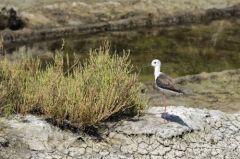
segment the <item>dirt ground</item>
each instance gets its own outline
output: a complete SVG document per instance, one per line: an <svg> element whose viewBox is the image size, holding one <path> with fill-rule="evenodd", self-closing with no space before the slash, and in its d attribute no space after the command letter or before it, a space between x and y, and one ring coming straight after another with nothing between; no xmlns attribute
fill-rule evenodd
<svg viewBox="0 0 240 159"><path fill-rule="evenodd" d="M169 0L165 1L157 0L90 0L92 1L86 0L40 0L0 0L0 7L13 7L18 10L21 16L28 21L28 27L31 28L47 27L52 26L52 27L65 26L75 26L85 24L90 24L92 23L126 19L133 17L150 16L159 17L172 16L185 13L197 14L213 8L219 9L228 7L236 5L240 3L240 0L210 0L206 1L194 0Z"/></svg>
<svg viewBox="0 0 240 159"><path fill-rule="evenodd" d="M184 106L200 108L217 109L222 111L231 113L240 111L240 69L235 70L229 70L221 72L209 73L201 73L201 74L182 77L175 80L179 87L186 91L186 95L176 96L168 96L167 105ZM159 105L163 106L162 98L160 92L154 88L154 83L146 83L146 93L150 100L150 105L154 105L158 106Z"/></svg>

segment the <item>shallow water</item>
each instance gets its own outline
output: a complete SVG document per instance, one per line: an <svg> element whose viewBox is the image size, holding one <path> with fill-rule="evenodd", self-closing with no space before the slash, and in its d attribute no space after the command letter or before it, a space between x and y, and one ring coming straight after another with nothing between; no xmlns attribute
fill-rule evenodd
<svg viewBox="0 0 240 159"><path fill-rule="evenodd" d="M106 39L110 42L112 50L121 54L122 50L130 50L130 58L139 71L143 65L150 65L152 59L159 58L162 62L162 71L165 72L171 76L175 77L203 72L207 72L220 71L228 69L240 68L240 20L232 19L227 21L215 21L210 24L204 25L173 27L163 29L155 28L141 29L122 32L112 32L93 35L86 37L73 37L64 39L64 52L71 53L75 52L84 58L87 57L88 53L91 48L98 48ZM7 50L10 52L19 52L19 50L25 52L31 52L34 54L42 54L48 52L52 52L57 49L60 49L62 45L62 39L52 41L35 43L22 47L18 47L17 50ZM142 69L141 74L141 80L145 81L152 80L153 74L153 68L150 67Z"/></svg>

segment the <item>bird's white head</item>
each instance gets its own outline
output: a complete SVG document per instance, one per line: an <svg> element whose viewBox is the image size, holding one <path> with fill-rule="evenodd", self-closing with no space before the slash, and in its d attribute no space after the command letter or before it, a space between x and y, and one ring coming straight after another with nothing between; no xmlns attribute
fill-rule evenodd
<svg viewBox="0 0 240 159"><path fill-rule="evenodd" d="M159 67L160 69L161 64L160 60L156 59L155 59L151 62L151 66L155 67Z"/></svg>
<svg viewBox="0 0 240 159"><path fill-rule="evenodd" d="M160 71L161 64L160 60L156 59L155 59L151 62L151 66L155 67L154 68L154 73L155 81L157 77L161 74Z"/></svg>

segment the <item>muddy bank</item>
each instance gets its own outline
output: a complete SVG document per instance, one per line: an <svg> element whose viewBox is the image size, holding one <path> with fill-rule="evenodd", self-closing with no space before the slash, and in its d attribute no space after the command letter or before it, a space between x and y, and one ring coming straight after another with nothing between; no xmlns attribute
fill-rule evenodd
<svg viewBox="0 0 240 159"><path fill-rule="evenodd" d="M62 2L56 3L56 5L46 3L36 9L34 14L29 7L27 11L23 11L22 14L28 20L27 24L28 28L23 30L14 32L8 31L3 31L2 34L4 45L19 43L26 43L29 41L35 41L52 39L64 37L68 37L74 35L83 35L92 34L109 31L121 31L130 30L141 27L148 27L146 28L157 26L162 27L178 25L183 25L201 23L207 23L213 20L224 19L234 17L240 18L240 5L234 0L226 4L218 5L214 1L210 8L207 4L199 6L199 9L194 10L189 8L199 5L197 4L187 3L181 4L181 7L189 9L185 10L176 7L176 9L170 8L165 9L160 8L168 4L158 4L161 2L144 2L140 1L129 2L123 5L123 3L119 1L115 2L108 1L96 3L98 4L82 1L84 2L79 3L72 1L70 6ZM121 10L121 14L117 12L123 6L126 8L133 8L131 10L122 9L126 11L124 14ZM176 6L179 2L172 1ZM74 11L68 13L66 12L71 9ZM91 7L89 11L86 10L87 7ZM91 9L96 10L95 14ZM43 13L48 13L48 15L44 15ZM61 23L58 21L64 19ZM79 8L81 11L76 12ZM108 9L112 7L112 11ZM112 12L115 10L116 8L116 12ZM38 22L35 20L41 20ZM136 8L142 6L141 8Z"/></svg>
<svg viewBox="0 0 240 159"><path fill-rule="evenodd" d="M0 0L1 3L0 6L5 6L14 7L21 12L21 14L24 18L28 19L28 28L36 28L43 27L43 28L67 26L76 26L82 24L93 24L101 22L105 22L128 19L129 18L151 17L155 17L159 19L167 17L187 14L191 14L195 15L200 14L207 12L207 10L216 8L217 9L222 9L226 8L231 7L240 3L239 0L207 0L209 1L175 0L162 1L156 0L112 0L93 0L89 1L85 0L43 0L39 1L35 0L17 0L19 1L11 0L6 1L4 0Z"/></svg>
<svg viewBox="0 0 240 159"><path fill-rule="evenodd" d="M28 115L24 117L18 116L12 117L8 119L4 118L0 118L0 158L5 159L29 159L27 158L38 159L46 158L51 159L72 159L103 158L116 159L120 158L137 159L152 159L157 158L161 159L170 158L194 158L197 156L201 158L226 159L225 158L237 159L240 154L240 135L239 131L240 119L240 114L227 114L219 111L195 109L181 106L177 107L170 107L167 114L161 114L164 110L160 107L151 107L143 116L135 118L131 120L124 120L114 123L104 123L104 128L100 132L102 138L101 140L82 134L74 134L68 131L64 131L47 123L43 118ZM168 120L168 123L164 123L163 117Z"/></svg>
<svg viewBox="0 0 240 159"><path fill-rule="evenodd" d="M175 79L176 83L184 90L185 90L187 94L182 96L172 96L168 97L167 105L183 105L191 107L199 108L203 108L214 109L223 111L228 112L233 112L240 111L240 69L235 70L228 70L220 72L206 73L202 73L197 75L193 75L182 77ZM150 99L150 105L159 105L163 106L161 95L158 90L154 89L154 83L146 83L146 93Z"/></svg>

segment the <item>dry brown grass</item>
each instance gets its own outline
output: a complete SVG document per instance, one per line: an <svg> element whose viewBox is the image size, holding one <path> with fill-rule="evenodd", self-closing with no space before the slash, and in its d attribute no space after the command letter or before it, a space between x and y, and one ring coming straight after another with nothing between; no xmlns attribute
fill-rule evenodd
<svg viewBox="0 0 240 159"><path fill-rule="evenodd" d="M30 57L24 57L13 63L7 59L5 59L0 62L1 78L1 96L0 107L2 111L8 114L13 111L17 113L25 114L31 112L41 112L49 117L62 121L67 120L73 123L77 123L81 126L94 124L107 119L112 115L130 108L140 111L146 106L146 103L140 92L140 84L138 81L138 76L132 73L133 70L128 58L127 54L121 57L117 55L110 55L109 51L109 47L104 47L91 52L88 60L81 64L76 56L72 66L70 64L68 56L64 57L60 52L56 53L53 59L53 64L48 64L44 70L41 67L41 61L38 59Z"/></svg>

